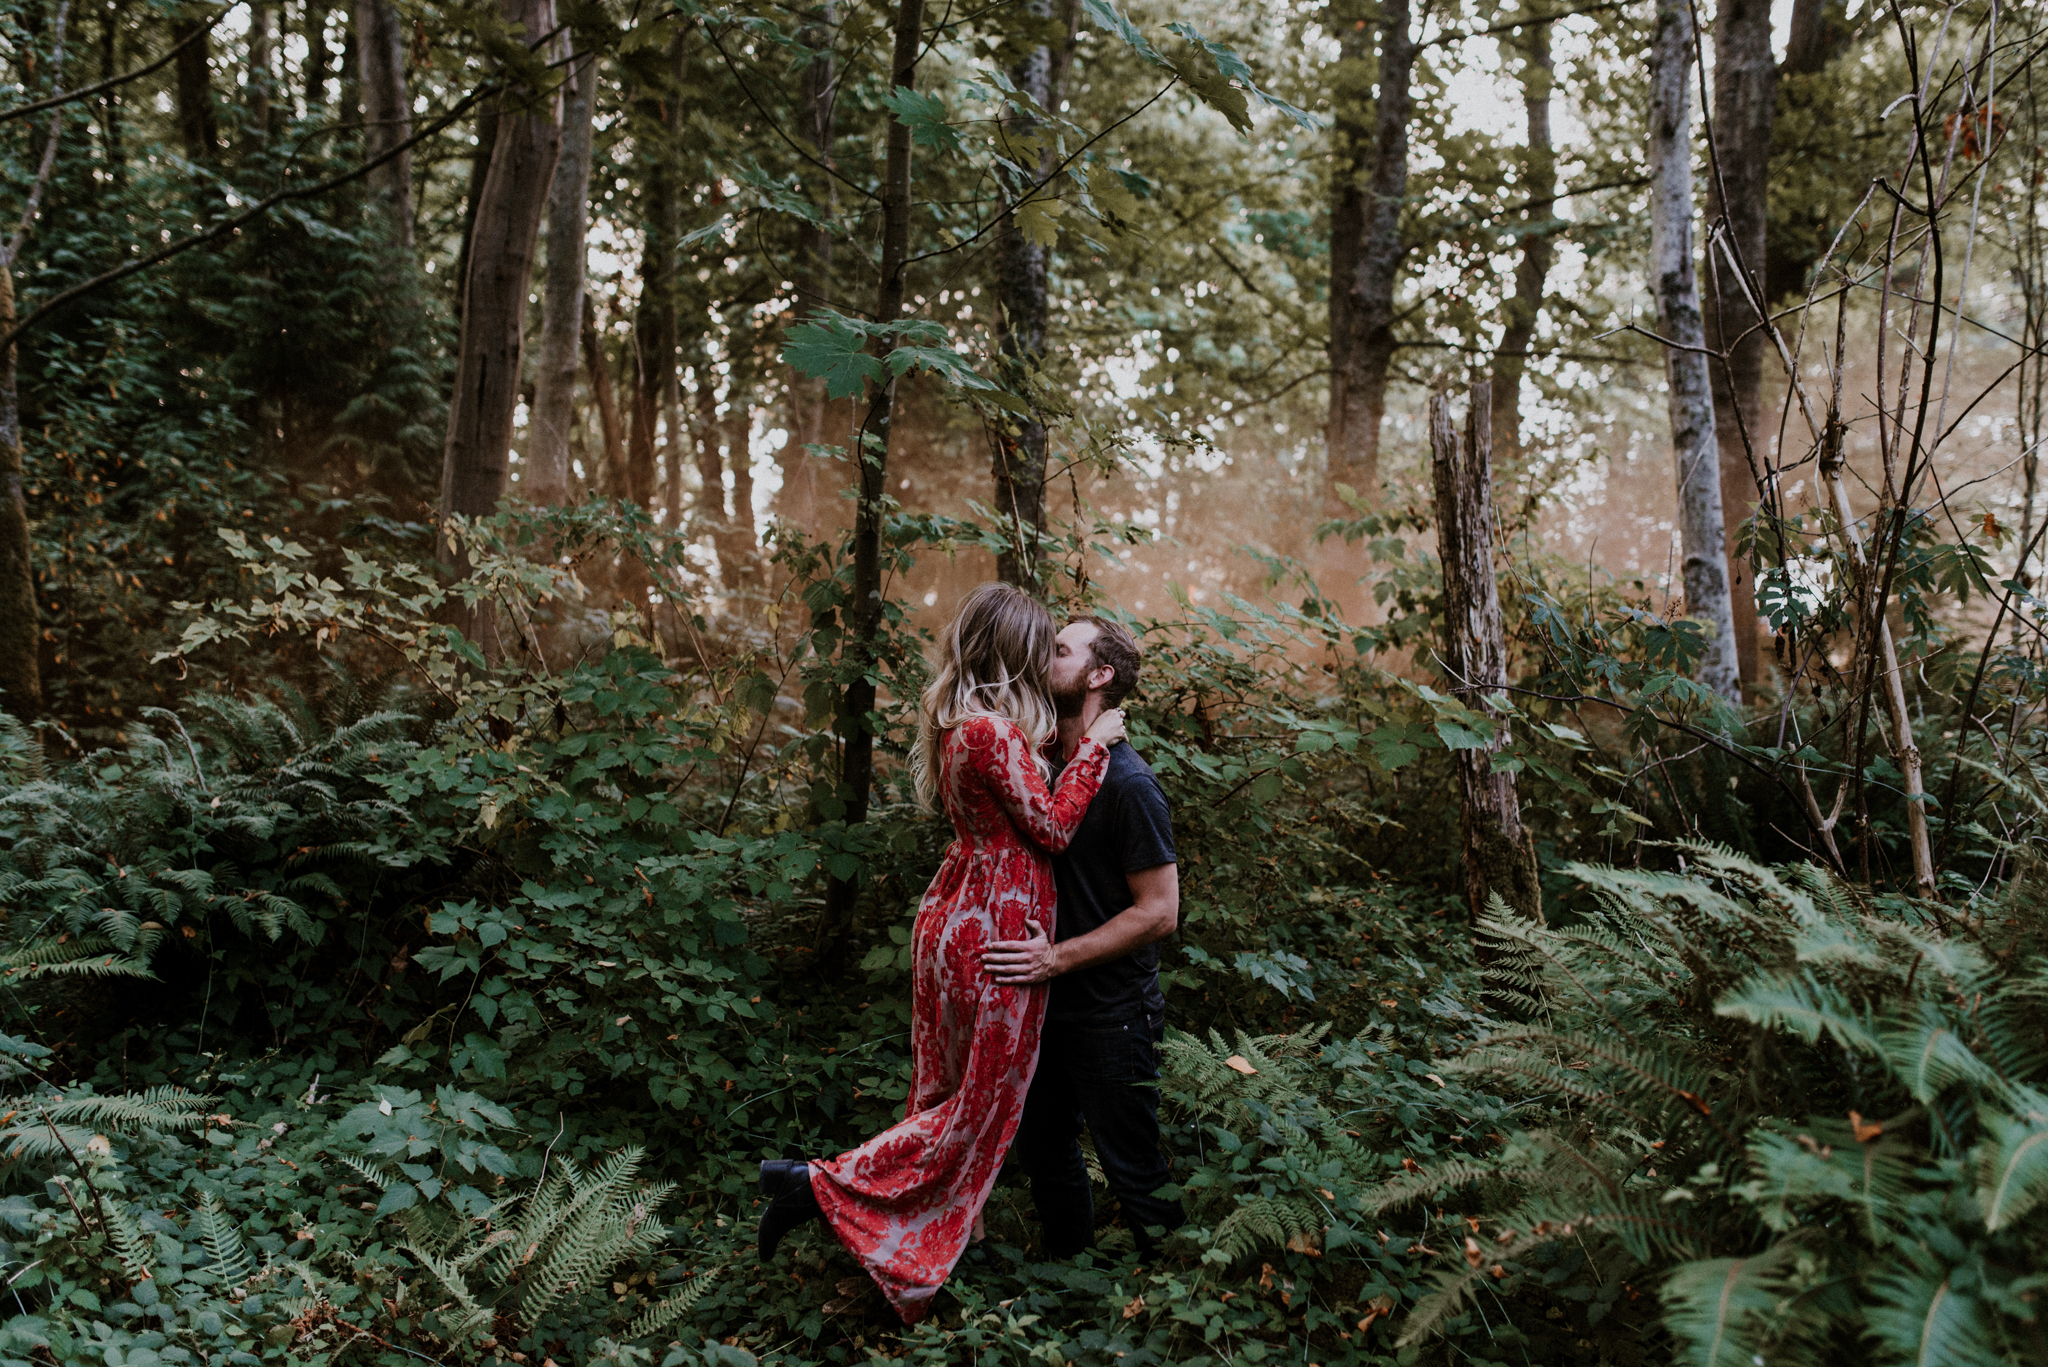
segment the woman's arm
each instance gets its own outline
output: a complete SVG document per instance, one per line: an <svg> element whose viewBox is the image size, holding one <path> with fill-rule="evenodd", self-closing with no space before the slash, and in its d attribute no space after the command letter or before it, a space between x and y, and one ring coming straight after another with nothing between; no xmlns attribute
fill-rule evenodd
<svg viewBox="0 0 2048 1367"><path fill-rule="evenodd" d="M963 739L973 771L993 792L1025 837L1049 852L1058 853L1066 848L1106 776L1110 749L1098 740L1085 737L1062 773L1056 789L1048 789L1021 728L1013 722L992 717L976 717L962 724Z"/></svg>

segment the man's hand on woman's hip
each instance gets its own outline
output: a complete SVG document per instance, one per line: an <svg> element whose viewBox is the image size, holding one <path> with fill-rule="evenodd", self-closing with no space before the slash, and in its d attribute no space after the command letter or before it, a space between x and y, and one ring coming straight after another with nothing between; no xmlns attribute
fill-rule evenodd
<svg viewBox="0 0 2048 1367"><path fill-rule="evenodd" d="M1017 941L994 941L985 948L982 955L983 966L998 985L1020 986L1049 980L1059 974L1059 947L1041 930L1032 939Z"/></svg>

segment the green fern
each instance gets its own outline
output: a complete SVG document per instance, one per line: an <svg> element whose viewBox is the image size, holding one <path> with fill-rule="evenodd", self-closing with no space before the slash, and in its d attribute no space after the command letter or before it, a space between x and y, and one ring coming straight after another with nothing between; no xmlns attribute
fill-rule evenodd
<svg viewBox="0 0 2048 1367"><path fill-rule="evenodd" d="M110 1201L104 1207L109 1239L124 1269L131 1279L139 1282L153 1276L156 1252L154 1240L140 1230L133 1216L122 1202Z"/></svg>
<svg viewBox="0 0 2048 1367"><path fill-rule="evenodd" d="M1664 1323L1679 1342L1678 1361L1688 1367L1748 1367L1760 1357L1758 1350L1781 1300L1778 1275L1790 1249L1780 1243L1760 1256L1703 1260L1681 1265L1666 1278L1660 1291L1666 1310Z"/></svg>
<svg viewBox="0 0 2048 1367"><path fill-rule="evenodd" d="M657 1212L674 1194L673 1183L640 1184L636 1179L643 1151L628 1147L587 1173L565 1159L556 1162L551 1173L527 1192L507 1199L479 1218L434 1227L425 1217L408 1221L418 1208L399 1213L409 1255L441 1286L455 1307L441 1317L446 1335L459 1340L506 1317L523 1330L534 1328L564 1300L602 1286L613 1268L651 1252L667 1236ZM357 1161L349 1165L373 1180L383 1177L373 1165Z"/></svg>
<svg viewBox="0 0 2048 1367"><path fill-rule="evenodd" d="M213 1270L224 1286L235 1286L246 1282L255 1274L235 1224L215 1195L208 1193L202 1198L195 1223L204 1245L213 1259Z"/></svg>
<svg viewBox="0 0 2048 1367"><path fill-rule="evenodd" d="M659 1334L679 1320L691 1310L724 1269L720 1267L710 1267L694 1277L684 1286L649 1308L633 1320L621 1336L626 1343Z"/></svg>

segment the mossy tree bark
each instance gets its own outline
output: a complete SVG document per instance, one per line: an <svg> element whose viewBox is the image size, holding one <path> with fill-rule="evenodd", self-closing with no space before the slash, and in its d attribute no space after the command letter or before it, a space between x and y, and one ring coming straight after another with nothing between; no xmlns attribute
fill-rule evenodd
<svg viewBox="0 0 2048 1367"><path fill-rule="evenodd" d="M1542 922L1541 894L1533 842L1521 821L1514 774L1494 770L1493 759L1509 745L1509 723L1493 699L1507 683L1505 631L1493 561L1494 523L1491 478L1490 383L1473 384L1462 442L1452 420L1449 396L1439 393L1429 400L1429 423L1437 527L1445 593L1445 664L1452 694L1468 707L1493 720L1494 733L1483 745L1454 752L1461 792L1462 876L1469 913L1476 920L1485 914L1495 894L1522 916Z"/></svg>

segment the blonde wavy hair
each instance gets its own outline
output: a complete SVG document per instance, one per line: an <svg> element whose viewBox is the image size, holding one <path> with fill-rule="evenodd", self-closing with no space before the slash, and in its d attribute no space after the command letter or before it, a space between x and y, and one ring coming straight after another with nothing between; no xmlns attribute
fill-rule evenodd
<svg viewBox="0 0 2048 1367"><path fill-rule="evenodd" d="M1023 729L1035 762L1046 772L1042 749L1055 730L1056 718L1050 695L1049 668L1054 655L1056 626L1048 610L1022 590L1006 583L984 583L970 592L941 637L937 675L920 697L919 732L910 765L919 803L929 811L934 806L945 734L973 716L994 716L1013 721Z"/></svg>

